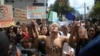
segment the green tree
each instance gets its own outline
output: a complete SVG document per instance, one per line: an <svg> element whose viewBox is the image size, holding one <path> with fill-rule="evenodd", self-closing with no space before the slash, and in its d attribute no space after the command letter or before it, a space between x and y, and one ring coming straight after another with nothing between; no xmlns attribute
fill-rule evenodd
<svg viewBox="0 0 100 56"><path fill-rule="evenodd" d="M53 4L53 9L52 10L57 12L60 18L62 18L62 15L65 15L67 11L73 11L75 10L71 7L70 6L68 0L56 0L54 6Z"/></svg>
<svg viewBox="0 0 100 56"><path fill-rule="evenodd" d="M90 17L97 17L95 18L100 17L100 2L97 2L93 7L90 13Z"/></svg>

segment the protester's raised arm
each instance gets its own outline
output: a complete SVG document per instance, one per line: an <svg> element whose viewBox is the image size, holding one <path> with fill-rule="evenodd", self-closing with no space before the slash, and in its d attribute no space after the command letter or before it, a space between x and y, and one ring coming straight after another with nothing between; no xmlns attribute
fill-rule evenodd
<svg viewBox="0 0 100 56"><path fill-rule="evenodd" d="M31 26L32 30L30 31L34 32L32 34L34 38L39 40L44 39L47 37L43 35L39 35L39 33L37 28L37 24L33 19L31 22Z"/></svg>
<svg viewBox="0 0 100 56"><path fill-rule="evenodd" d="M30 29L29 29L31 37L36 38L37 38L39 34L37 28L37 23L33 20L31 20Z"/></svg>
<svg viewBox="0 0 100 56"><path fill-rule="evenodd" d="M63 38L63 42L68 42L69 40L70 39L66 36L63 36L62 40Z"/></svg>
<svg viewBox="0 0 100 56"><path fill-rule="evenodd" d="M71 47L75 48L76 44L75 46L77 38L77 37L76 33L78 32L76 32L78 28L77 25L78 27L79 22L75 21L77 22L74 22L73 27L71 29L71 36L69 37L69 41L68 42Z"/></svg>

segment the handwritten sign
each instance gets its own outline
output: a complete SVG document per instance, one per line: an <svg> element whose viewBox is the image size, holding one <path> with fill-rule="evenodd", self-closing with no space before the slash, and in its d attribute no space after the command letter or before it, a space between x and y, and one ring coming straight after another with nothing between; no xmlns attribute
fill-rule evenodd
<svg viewBox="0 0 100 56"><path fill-rule="evenodd" d="M26 10L21 9L17 8L15 8L14 11L14 19L21 20L22 21L27 20L27 15L26 12L27 14Z"/></svg>

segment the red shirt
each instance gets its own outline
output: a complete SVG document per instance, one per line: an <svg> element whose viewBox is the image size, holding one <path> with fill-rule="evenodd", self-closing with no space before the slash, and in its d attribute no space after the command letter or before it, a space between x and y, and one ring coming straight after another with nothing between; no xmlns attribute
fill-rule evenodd
<svg viewBox="0 0 100 56"><path fill-rule="evenodd" d="M29 34L26 32L22 32L23 35L25 39L29 38Z"/></svg>

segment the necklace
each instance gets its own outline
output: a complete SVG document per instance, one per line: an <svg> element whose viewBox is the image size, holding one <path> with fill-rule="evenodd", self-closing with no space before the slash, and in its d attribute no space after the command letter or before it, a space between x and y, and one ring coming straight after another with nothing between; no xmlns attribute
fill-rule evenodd
<svg viewBox="0 0 100 56"><path fill-rule="evenodd" d="M52 52L56 52L57 54L57 56L60 56L59 49L59 48L52 43L55 41L50 38L50 47L52 51Z"/></svg>

